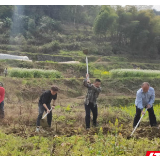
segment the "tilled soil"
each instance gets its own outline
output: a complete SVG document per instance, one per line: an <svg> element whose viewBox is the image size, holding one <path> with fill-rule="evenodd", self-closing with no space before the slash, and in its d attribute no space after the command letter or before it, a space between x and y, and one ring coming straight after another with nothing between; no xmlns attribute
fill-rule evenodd
<svg viewBox="0 0 160 160"><path fill-rule="evenodd" d="M74 135L89 135L91 136L99 133L100 127L90 127L92 128L88 131L87 132L83 126L75 127L67 127L59 128L56 132L55 127L50 128L46 127L42 127L44 128L38 133L35 132L35 126L20 126L18 127L10 127L5 130L5 133L8 134L13 134L24 138L31 137L38 135L45 136L43 137L59 135L64 135L68 137L70 137ZM155 138L160 138L160 129L157 127L150 127L148 123L149 122L142 122L141 124L136 130L132 137L135 139L143 138L147 138L150 140L154 139ZM118 134L122 134L120 135L127 139L128 135L129 137L130 135L133 130L132 126L131 128L131 123L127 126L128 125L124 125L122 129L116 129L116 130L110 127L108 123L104 126L102 126L103 132L103 134L114 134L112 135Z"/></svg>

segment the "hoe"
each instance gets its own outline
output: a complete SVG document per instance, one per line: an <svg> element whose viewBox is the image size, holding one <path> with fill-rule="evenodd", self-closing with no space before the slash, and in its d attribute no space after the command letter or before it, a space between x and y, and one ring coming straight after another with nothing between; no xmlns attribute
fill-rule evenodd
<svg viewBox="0 0 160 160"><path fill-rule="evenodd" d="M84 49L86 50L83 50L83 52L86 56L86 61L87 71L87 75L88 73L88 60L87 56L88 52L88 49ZM88 78L89 80L89 77Z"/></svg>
<svg viewBox="0 0 160 160"><path fill-rule="evenodd" d="M132 136L136 130L138 126L141 121L147 110L147 109L146 107L144 114L143 114L135 127L130 136L127 137L127 139L131 138Z"/></svg>

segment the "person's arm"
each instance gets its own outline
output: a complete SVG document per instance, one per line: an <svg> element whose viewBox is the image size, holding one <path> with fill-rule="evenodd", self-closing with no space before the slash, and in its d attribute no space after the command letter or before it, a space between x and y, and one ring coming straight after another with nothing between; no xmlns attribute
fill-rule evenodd
<svg viewBox="0 0 160 160"><path fill-rule="evenodd" d="M45 103L43 105L44 107L47 111L48 114L50 111Z"/></svg>
<svg viewBox="0 0 160 160"><path fill-rule="evenodd" d="M56 100L53 100L52 110L53 108L54 110L55 106Z"/></svg>
<svg viewBox="0 0 160 160"><path fill-rule="evenodd" d="M4 102L5 90L4 88L3 88L1 89L0 90L0 104L3 100Z"/></svg>
<svg viewBox="0 0 160 160"><path fill-rule="evenodd" d="M53 110L55 107L56 100L57 98L57 93L53 99L53 103L52 108Z"/></svg>
<svg viewBox="0 0 160 160"><path fill-rule="evenodd" d="M87 79L84 79L83 84L85 87L90 88L91 88L91 84L89 83Z"/></svg>
<svg viewBox="0 0 160 160"><path fill-rule="evenodd" d="M88 79L89 75L90 74L86 74L86 79L84 79L83 84L85 87L90 88L91 86L90 80Z"/></svg>
<svg viewBox="0 0 160 160"><path fill-rule="evenodd" d="M42 98L42 103L44 107L47 111L48 114L50 112L46 104L47 104L47 98L48 94L46 93L45 92Z"/></svg>
<svg viewBox="0 0 160 160"><path fill-rule="evenodd" d="M148 104L149 106L148 105L149 108L152 107L155 100L155 93L154 89L153 89L151 97Z"/></svg>
<svg viewBox="0 0 160 160"><path fill-rule="evenodd" d="M142 97L142 93L141 92L137 92L136 99L136 104L139 109L143 110Z"/></svg>

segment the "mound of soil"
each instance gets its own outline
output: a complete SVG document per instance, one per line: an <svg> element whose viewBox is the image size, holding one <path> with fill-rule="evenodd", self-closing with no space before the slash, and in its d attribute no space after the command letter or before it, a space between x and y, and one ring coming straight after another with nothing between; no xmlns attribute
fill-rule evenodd
<svg viewBox="0 0 160 160"><path fill-rule="evenodd" d="M153 127L152 128L149 124L149 122L142 122L138 128L137 128L132 137L137 138L135 139L144 138L149 138L147 139L151 140L155 138L160 138L160 128L159 126ZM133 128L127 128L127 127L123 129L122 132L123 137L126 137L127 135L127 139L129 137L133 130Z"/></svg>

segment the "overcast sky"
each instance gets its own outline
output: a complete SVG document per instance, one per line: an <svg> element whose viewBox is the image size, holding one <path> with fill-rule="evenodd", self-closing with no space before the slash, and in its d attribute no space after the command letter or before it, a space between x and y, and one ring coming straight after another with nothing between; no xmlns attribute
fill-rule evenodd
<svg viewBox="0 0 160 160"><path fill-rule="evenodd" d="M153 5L153 9L157 9L155 10L160 11L160 5ZM126 5L121 5L124 6Z"/></svg>
<svg viewBox="0 0 160 160"><path fill-rule="evenodd" d="M160 5L155 5L152 7L158 11L160 11Z"/></svg>

